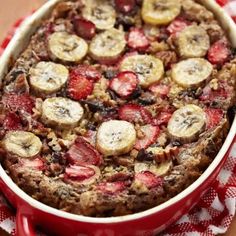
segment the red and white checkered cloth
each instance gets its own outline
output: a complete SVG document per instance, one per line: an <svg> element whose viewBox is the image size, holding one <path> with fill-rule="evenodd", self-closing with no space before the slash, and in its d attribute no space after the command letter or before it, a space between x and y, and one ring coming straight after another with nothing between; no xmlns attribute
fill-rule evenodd
<svg viewBox="0 0 236 236"><path fill-rule="evenodd" d="M227 231L236 211L236 141L232 147L227 160L217 179L195 207L187 214L185 215L161 235L167 236L212 236L224 233ZM12 235L15 235L15 218L14 211L9 206L3 196L0 193L0 227ZM232 17L236 21L236 0L216 0ZM25 18L24 18L17 21L0 47L0 56L19 26Z"/></svg>

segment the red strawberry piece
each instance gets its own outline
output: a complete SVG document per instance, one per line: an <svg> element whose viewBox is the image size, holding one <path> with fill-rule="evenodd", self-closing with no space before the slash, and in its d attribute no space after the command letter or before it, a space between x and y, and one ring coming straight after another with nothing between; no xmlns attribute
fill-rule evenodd
<svg viewBox="0 0 236 236"><path fill-rule="evenodd" d="M189 25L190 25L190 23L183 19L179 18L180 19L176 19L167 27L167 31L170 35L174 35L174 36L181 32L183 30Z"/></svg>
<svg viewBox="0 0 236 236"><path fill-rule="evenodd" d="M205 109L205 111L207 119L206 129L210 129L218 125L222 119L224 115L224 114L223 110L215 108L209 108Z"/></svg>
<svg viewBox="0 0 236 236"><path fill-rule="evenodd" d="M106 194L112 195L115 194L119 193L125 190L125 183L121 181L116 181L118 182L108 182L100 183L97 187L98 190Z"/></svg>
<svg viewBox="0 0 236 236"><path fill-rule="evenodd" d="M96 28L95 24L88 20L80 18L75 18L73 21L74 29L77 35L85 39L91 40L89 39L91 39L95 36L96 32Z"/></svg>
<svg viewBox="0 0 236 236"><path fill-rule="evenodd" d="M21 166L25 168L28 168L38 170L44 170L45 168L44 162L41 159L37 158L33 160L27 159L20 159L20 161L19 161Z"/></svg>
<svg viewBox="0 0 236 236"><path fill-rule="evenodd" d="M170 90L170 87L168 85L160 84L155 84L151 85L148 89L155 94L162 97L163 98L167 97L168 94Z"/></svg>
<svg viewBox="0 0 236 236"><path fill-rule="evenodd" d="M153 119L152 124L156 126L163 125L167 125L172 115L172 112L168 111L163 111L159 113L156 118Z"/></svg>
<svg viewBox="0 0 236 236"><path fill-rule="evenodd" d="M115 0L115 5L117 10L123 13L127 13L133 10L135 6L136 5L135 0Z"/></svg>
<svg viewBox="0 0 236 236"><path fill-rule="evenodd" d="M86 179L90 178L95 175L95 170L92 168L88 166L83 166L73 165L68 166L70 167L66 167L65 172L64 178L76 181L82 181Z"/></svg>
<svg viewBox="0 0 236 236"><path fill-rule="evenodd" d="M78 137L75 142L70 148L66 154L65 153L67 160L68 158L69 163L73 164L84 165L94 165L98 166L101 165L102 161L102 157L94 147L84 139L82 137Z"/></svg>
<svg viewBox="0 0 236 236"><path fill-rule="evenodd" d="M75 100L77 100L86 99L88 95L89 95L92 93L93 89L94 86L92 82L82 75L78 75L78 74L72 72L70 75L69 81L67 87L67 92L69 97Z"/></svg>
<svg viewBox="0 0 236 236"><path fill-rule="evenodd" d="M231 18L232 18L235 23L236 21L236 16L231 16Z"/></svg>
<svg viewBox="0 0 236 236"><path fill-rule="evenodd" d="M20 117L14 113L8 113L5 118L3 122L3 128L6 130L17 130L22 129L22 126Z"/></svg>
<svg viewBox="0 0 236 236"><path fill-rule="evenodd" d="M141 127L141 130L143 134L143 137L137 140L134 147L139 150L144 149L145 149L156 141L157 137L159 136L160 130L158 126L148 125L146 125Z"/></svg>
<svg viewBox="0 0 236 236"><path fill-rule="evenodd" d="M227 4L229 0L216 0L217 3L221 6L223 6Z"/></svg>
<svg viewBox="0 0 236 236"><path fill-rule="evenodd" d="M141 51L145 51L149 46L149 42L142 29L134 28L132 28L129 33L128 38L128 46L133 49L135 49Z"/></svg>
<svg viewBox="0 0 236 236"><path fill-rule="evenodd" d="M26 112L32 114L33 112L32 110L35 105L35 103L33 99L27 94L7 94L6 96L5 94L2 100L3 104L9 109L15 112L18 111L23 112L21 111Z"/></svg>
<svg viewBox="0 0 236 236"><path fill-rule="evenodd" d="M206 103L210 103L217 100L223 100L227 99L232 92L233 92L233 88L228 85L227 83L222 81L218 83L218 89L214 90L208 85L203 89L203 93L202 94L199 98L200 100L205 102Z"/></svg>
<svg viewBox="0 0 236 236"><path fill-rule="evenodd" d="M230 56L231 53L227 43L225 40L218 40L212 45L208 51L208 53L207 57L209 61L213 64L222 65L229 60Z"/></svg>
<svg viewBox="0 0 236 236"><path fill-rule="evenodd" d="M89 80L92 80L90 81L95 82L99 80L102 76L100 72L94 67L89 65L81 65L83 64L79 65L75 67L71 70L71 76L75 77L78 76L82 76Z"/></svg>
<svg viewBox="0 0 236 236"><path fill-rule="evenodd" d="M115 77L111 80L110 81L109 88L116 92L120 97L127 97L133 93L137 87L138 83L138 79L137 75L133 72L129 71L123 71L125 72L121 72Z"/></svg>
<svg viewBox="0 0 236 236"><path fill-rule="evenodd" d="M146 187L150 189L153 188L157 187L162 185L162 181L163 182L161 177L156 176L156 175L149 171L143 171L141 172L136 174L135 176L135 180L139 181L145 185Z"/></svg>
<svg viewBox="0 0 236 236"><path fill-rule="evenodd" d="M138 122L145 123L150 123L152 119L152 117L149 111L143 107L139 105L135 104L126 104L121 107L118 112L119 116L120 119L122 120L126 120L126 121L138 123Z"/></svg>

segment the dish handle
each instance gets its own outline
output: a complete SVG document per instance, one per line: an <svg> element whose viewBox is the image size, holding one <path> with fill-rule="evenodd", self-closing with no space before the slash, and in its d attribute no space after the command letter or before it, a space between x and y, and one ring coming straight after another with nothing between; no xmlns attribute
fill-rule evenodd
<svg viewBox="0 0 236 236"><path fill-rule="evenodd" d="M23 213L22 212L20 208L18 208L16 218L16 235L19 236L36 236L36 234L35 230L34 225L30 217Z"/></svg>

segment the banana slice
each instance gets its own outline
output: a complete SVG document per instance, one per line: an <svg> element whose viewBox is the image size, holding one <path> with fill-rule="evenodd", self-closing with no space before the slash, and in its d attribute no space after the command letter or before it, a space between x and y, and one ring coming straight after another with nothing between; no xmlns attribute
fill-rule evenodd
<svg viewBox="0 0 236 236"><path fill-rule="evenodd" d="M42 121L46 124L50 126L56 126L60 129L69 128L77 126L78 123L82 117L84 112L82 106L77 102L71 100L67 98L59 97L52 97L54 98L49 98L44 101L42 107Z"/></svg>
<svg viewBox="0 0 236 236"><path fill-rule="evenodd" d="M204 111L199 107L195 105L191 104L183 107L175 111L172 116L168 123L168 124L167 128L170 135L174 140L177 140L183 143L189 143L195 141L198 137L200 133L204 130L206 123L206 116Z"/></svg>
<svg viewBox="0 0 236 236"><path fill-rule="evenodd" d="M9 131L4 138L3 142L4 148L5 148L7 152L14 154L18 156L27 158L36 156L40 152L42 147L42 143L38 137L32 133L31 132L21 131Z"/></svg>
<svg viewBox="0 0 236 236"><path fill-rule="evenodd" d="M141 86L145 88L150 86L152 84L159 81L162 77L164 73L164 69L163 62L159 59L149 55L133 55L127 57L121 62L120 66L120 70L123 71L134 71L138 76L139 82Z"/></svg>
<svg viewBox="0 0 236 236"><path fill-rule="evenodd" d="M195 25L194 25L186 27L181 33L180 31L177 41L180 56L184 58L197 57L204 57L206 54L210 46L210 40L208 35L206 31L203 27Z"/></svg>
<svg viewBox="0 0 236 236"><path fill-rule="evenodd" d="M179 85L185 88L196 88L202 84L202 82L209 78L213 70L213 67L211 63L210 63L206 60L202 58L190 58L192 59L187 59L182 61L178 63L172 68L171 75L174 81Z"/></svg>
<svg viewBox="0 0 236 236"><path fill-rule="evenodd" d="M65 66L51 62L39 62L36 66L35 68L31 68L30 71L30 84L34 91L40 94L40 93L47 94L51 94L56 92L60 90L65 84L69 76L69 72L67 68Z"/></svg>
<svg viewBox="0 0 236 236"><path fill-rule="evenodd" d="M134 128L133 124L130 123L126 121L114 120L109 120L111 121L103 122L101 125L98 130L97 135L96 145L99 151L106 156L117 155L125 154L131 150L136 140L136 132Z"/></svg>
<svg viewBox="0 0 236 236"><path fill-rule="evenodd" d="M115 25L116 19L116 13L114 8L110 5L108 1L100 0L95 0L97 1L91 0L86 0L84 5L86 6L82 9L82 17L94 23L97 29L102 30L106 30L111 28Z"/></svg>
<svg viewBox="0 0 236 236"><path fill-rule="evenodd" d="M144 0L143 3L141 13L143 19L145 23L147 23L155 25L164 25L169 23L176 18L176 16L180 14L181 6L180 2L177 0Z"/></svg>
<svg viewBox="0 0 236 236"><path fill-rule="evenodd" d="M91 42L89 50L90 54L92 58L99 61L110 62L117 60L124 50L126 45L125 35L123 31L112 28L95 36Z"/></svg>
<svg viewBox="0 0 236 236"><path fill-rule="evenodd" d="M134 170L137 173L145 171L150 171L155 174L159 176L163 176L169 173L173 166L173 164L171 160L167 161L165 161L158 164L154 164L142 163L139 162L135 163Z"/></svg>
<svg viewBox="0 0 236 236"><path fill-rule="evenodd" d="M49 36L48 45L50 54L52 59L54 60L59 59L60 61L67 62L79 62L87 53L88 49L88 45L85 40L75 35L69 34L66 32L56 32Z"/></svg>

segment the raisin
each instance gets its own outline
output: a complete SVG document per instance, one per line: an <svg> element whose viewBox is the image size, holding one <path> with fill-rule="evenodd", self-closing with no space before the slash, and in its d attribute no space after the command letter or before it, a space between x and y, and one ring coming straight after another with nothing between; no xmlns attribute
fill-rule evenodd
<svg viewBox="0 0 236 236"><path fill-rule="evenodd" d="M149 152L148 153L145 149L141 149L138 153L137 157L135 158L139 161L153 161L153 154Z"/></svg>

